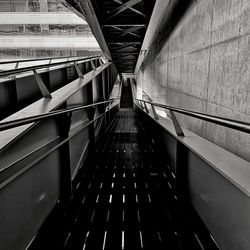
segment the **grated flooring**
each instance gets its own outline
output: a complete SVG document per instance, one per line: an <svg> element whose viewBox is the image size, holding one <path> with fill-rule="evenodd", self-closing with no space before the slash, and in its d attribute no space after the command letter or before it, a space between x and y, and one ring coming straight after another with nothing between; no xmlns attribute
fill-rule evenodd
<svg viewBox="0 0 250 250"><path fill-rule="evenodd" d="M164 176L159 167L152 143L144 132L142 127L133 110L121 110L118 114L108 137L100 148L96 155L99 156L95 161L91 170L83 176L79 189L83 195L79 211L76 217L74 225L65 242L65 249L81 249L85 250L106 249L173 249L182 249L181 244L174 226L162 200L161 183Z"/></svg>
<svg viewBox="0 0 250 250"><path fill-rule="evenodd" d="M160 158L155 150L154 141L148 136L134 110L130 109L120 109L96 151L95 156L81 174L74 185L74 198L71 203L69 211L60 215L56 212L56 219L41 231L45 232L28 250L47 249L100 250L136 250L169 249L173 250L186 249L205 249L196 236L188 227L180 225L185 219L175 206L176 198L174 191L175 176Z"/></svg>

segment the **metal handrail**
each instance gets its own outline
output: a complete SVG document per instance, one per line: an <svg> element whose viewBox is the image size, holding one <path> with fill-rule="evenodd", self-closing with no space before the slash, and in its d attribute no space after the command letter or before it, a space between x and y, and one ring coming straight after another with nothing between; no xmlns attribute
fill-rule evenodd
<svg viewBox="0 0 250 250"><path fill-rule="evenodd" d="M46 64L39 65L26 67L22 68L19 69L18 67L17 69L5 70L0 72L0 77L16 74L18 74L34 70L46 68L50 67L59 66L66 63L71 63L80 61L91 60L96 59L101 57L99 56L92 56L94 57L81 58L75 59L59 62L50 63Z"/></svg>
<svg viewBox="0 0 250 250"><path fill-rule="evenodd" d="M81 127L80 129L75 132L69 134L68 137L63 139L56 145L43 154L32 161L24 167L22 169L16 170L14 167L14 173L9 173L9 176L8 176L2 180L0 180L0 189L2 188L17 178L26 171L27 171L32 168L35 164L42 160L50 154L59 148L67 142L72 138L80 133L85 129L95 122L99 119L103 117L107 111L105 111L99 115L89 122ZM4 176L4 173L9 171L14 165L30 156L30 154L28 154L23 157L13 162L7 166L1 169L0 170L1 176ZM88 106L92 107L100 104L105 102L99 102L101 103L90 104L80 108L85 108ZM112 102L117 99L121 99L119 98L113 98L106 102ZM33 153L37 152L40 149L36 149ZM63 113L69 113L64 110L65 112Z"/></svg>
<svg viewBox="0 0 250 250"><path fill-rule="evenodd" d="M170 110L179 113L196 118L203 120L226 127L240 131L248 133L250 133L250 123L227 118L218 116L210 115L194 111L188 110L166 105L160 103L152 102L140 99L134 98L135 100L150 104L161 108Z"/></svg>
<svg viewBox="0 0 250 250"><path fill-rule="evenodd" d="M57 59L73 58L77 58L77 56L59 56L57 57L50 57L36 58L24 59L20 59L8 61L3 61L1 62L0 60L0 65L8 64L21 63L29 62L38 61L52 60ZM80 57L84 59L87 57Z"/></svg>
<svg viewBox="0 0 250 250"><path fill-rule="evenodd" d="M35 122L40 121L47 118L58 116L63 114L81 110L93 107L104 104L108 103L110 104L115 101L119 99L120 98L112 98L106 101L95 103L83 106L79 106L70 108L53 111L49 112L44 114L26 117L9 121L4 122L0 122L0 131L8 130L9 129L24 125Z"/></svg>

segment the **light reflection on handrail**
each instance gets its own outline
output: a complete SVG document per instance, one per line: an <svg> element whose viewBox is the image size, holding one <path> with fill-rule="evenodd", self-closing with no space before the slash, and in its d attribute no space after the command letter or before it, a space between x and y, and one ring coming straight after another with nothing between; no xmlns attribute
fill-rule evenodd
<svg viewBox="0 0 250 250"><path fill-rule="evenodd" d="M248 133L250 133L250 123L222 117L211 115L206 114L189 110L166 105L159 103L133 98L137 101L139 101L153 105L161 108L170 110L179 113L196 118L210 122L215 124L224 126L229 128Z"/></svg>

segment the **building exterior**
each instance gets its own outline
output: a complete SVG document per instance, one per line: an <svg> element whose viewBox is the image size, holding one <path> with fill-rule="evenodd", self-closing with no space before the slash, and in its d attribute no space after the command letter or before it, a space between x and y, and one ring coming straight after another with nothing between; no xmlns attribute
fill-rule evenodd
<svg viewBox="0 0 250 250"><path fill-rule="evenodd" d="M1 59L12 58L28 58L37 57L60 56L82 56L95 54L100 54L100 49L90 29L83 16L78 13L74 13L69 10L66 3L62 1L50 0L5 0L0 2L0 57Z"/></svg>

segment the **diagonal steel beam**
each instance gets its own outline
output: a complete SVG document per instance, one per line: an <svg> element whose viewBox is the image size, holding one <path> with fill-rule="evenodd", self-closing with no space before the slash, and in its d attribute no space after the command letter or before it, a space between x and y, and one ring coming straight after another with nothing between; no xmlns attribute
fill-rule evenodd
<svg viewBox="0 0 250 250"><path fill-rule="evenodd" d="M134 55L134 56L139 54L139 52L114 52L111 54L115 56L124 55Z"/></svg>
<svg viewBox="0 0 250 250"><path fill-rule="evenodd" d="M118 68L119 66L120 68L125 67L131 67L131 68L135 66L134 62L130 62L126 63L116 63Z"/></svg>
<svg viewBox="0 0 250 250"><path fill-rule="evenodd" d="M134 53L139 54L140 50L138 48L132 47L128 47L130 48L125 48L120 50L112 51L111 52L112 54L125 53L132 53L133 54Z"/></svg>
<svg viewBox="0 0 250 250"><path fill-rule="evenodd" d="M115 26L111 27L113 28L123 32L127 30L125 30L123 29ZM130 32L130 34L136 36L137 37L141 37L139 35L132 32ZM134 28L135 28L135 27L134 26Z"/></svg>
<svg viewBox="0 0 250 250"><path fill-rule="evenodd" d="M116 61L114 60L115 65L116 63L119 64L125 65L126 64L130 64L134 62L135 61L137 60L135 59L127 59L123 61L119 60L121 61Z"/></svg>
<svg viewBox="0 0 250 250"><path fill-rule="evenodd" d="M104 20L104 22L112 18L118 14L129 8L142 1L143 0L131 0L127 2L121 5L121 6L110 12L109 16L105 18L107 19Z"/></svg>
<svg viewBox="0 0 250 250"><path fill-rule="evenodd" d="M148 25L144 24L105 24L101 26L104 27L115 27L113 26L118 27L128 27L126 26L132 27L136 27L134 26L141 27L145 27Z"/></svg>
<svg viewBox="0 0 250 250"><path fill-rule="evenodd" d="M114 53L113 56L116 57L127 57L128 56L135 57L139 54L137 53L130 53L132 54L128 53Z"/></svg>
<svg viewBox="0 0 250 250"><path fill-rule="evenodd" d="M140 37L142 36L133 33L133 32L138 30L142 28L140 27L131 27L127 29L122 31L122 33L114 38L114 40L118 38L127 34L132 34L138 36L136 37Z"/></svg>
<svg viewBox="0 0 250 250"><path fill-rule="evenodd" d="M134 69L134 65L129 65L125 66L127 65L121 66L117 65L115 66L119 69L117 70L122 70L126 69L127 70Z"/></svg>
<svg viewBox="0 0 250 250"><path fill-rule="evenodd" d="M112 52L118 51L125 48L132 47L135 45L133 43L129 43L131 44L122 45L117 48L113 49Z"/></svg>
<svg viewBox="0 0 250 250"><path fill-rule="evenodd" d="M127 58L127 60L131 60L129 59L134 60L133 59L135 60L136 55L132 55L126 54L128 55L119 55L118 57L118 55L112 58L115 60L119 58L120 59ZM130 59L126 57L133 57L131 58Z"/></svg>
<svg viewBox="0 0 250 250"><path fill-rule="evenodd" d="M133 43L135 45L141 45L142 42L138 41L133 41L135 42L131 41L115 41L117 42L111 41L113 42L106 42L110 45L123 44L129 44Z"/></svg>
<svg viewBox="0 0 250 250"><path fill-rule="evenodd" d="M147 17L145 14L138 10L132 7L129 7L131 8L127 8L130 9L132 11L133 11L138 14L144 17L144 18L148 18ZM115 2L121 4L122 4L124 3L120 0L112 0Z"/></svg>

